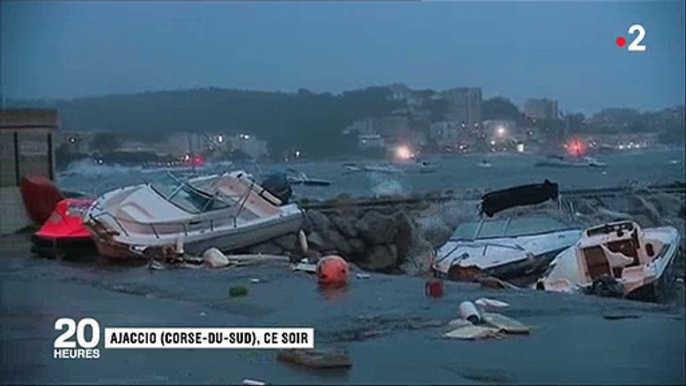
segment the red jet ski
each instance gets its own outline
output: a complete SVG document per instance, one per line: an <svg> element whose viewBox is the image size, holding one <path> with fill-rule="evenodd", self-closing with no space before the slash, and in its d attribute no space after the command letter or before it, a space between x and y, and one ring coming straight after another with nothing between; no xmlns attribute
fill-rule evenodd
<svg viewBox="0 0 686 386"><path fill-rule="evenodd" d="M95 201L92 199L65 199L58 202L50 216L40 229L32 237L33 246L31 251L40 256L51 258L63 258L69 256L97 255L97 251L91 236L82 223L82 213Z"/></svg>

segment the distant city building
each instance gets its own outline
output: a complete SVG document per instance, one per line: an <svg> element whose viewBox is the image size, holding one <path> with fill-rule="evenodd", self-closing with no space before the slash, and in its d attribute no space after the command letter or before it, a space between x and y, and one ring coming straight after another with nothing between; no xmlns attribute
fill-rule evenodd
<svg viewBox="0 0 686 386"><path fill-rule="evenodd" d="M232 151L239 150L251 157L251 158L256 159L267 157L269 154L267 141L261 140L255 136L250 134L239 134L228 139L231 145Z"/></svg>
<svg viewBox="0 0 686 386"><path fill-rule="evenodd" d="M442 98L448 101L449 105L448 111L446 115L446 120L463 123L468 127L472 129L478 129L481 127L482 115L482 92L481 88L454 88L441 93Z"/></svg>
<svg viewBox="0 0 686 386"><path fill-rule="evenodd" d="M555 100L544 98L540 99L530 99L526 101L525 106L525 113L528 117L539 120L551 120L559 118L558 102Z"/></svg>
<svg viewBox="0 0 686 386"><path fill-rule="evenodd" d="M385 148L386 144L385 140L378 134L359 134L358 137L358 149L362 150L374 148Z"/></svg>
<svg viewBox="0 0 686 386"><path fill-rule="evenodd" d="M344 129L343 134L349 134L353 133L364 134L376 134L375 128L376 122L376 118L365 118L354 122L354 123Z"/></svg>
<svg viewBox="0 0 686 386"><path fill-rule="evenodd" d="M579 138L588 143L590 148L612 148L618 150L627 150L647 148L654 146L659 143L659 134L655 133L624 133L620 134L598 134L582 136Z"/></svg>

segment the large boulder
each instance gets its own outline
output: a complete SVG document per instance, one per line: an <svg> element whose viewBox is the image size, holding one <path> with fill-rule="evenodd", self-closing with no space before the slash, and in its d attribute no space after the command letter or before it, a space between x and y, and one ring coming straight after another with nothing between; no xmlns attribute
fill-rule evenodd
<svg viewBox="0 0 686 386"><path fill-rule="evenodd" d="M392 270L398 267L397 248L393 245L376 245L371 247L363 261L363 266L367 269L373 271L385 271Z"/></svg>
<svg viewBox="0 0 686 386"><path fill-rule="evenodd" d="M274 243L284 250L292 251L300 248L298 244L298 236L295 234L289 234L277 238L273 240Z"/></svg>
<svg viewBox="0 0 686 386"><path fill-rule="evenodd" d="M354 225L357 218L347 215L334 215L331 219L331 221L335 226L338 231L344 236L349 238L353 238L357 236L357 230Z"/></svg>
<svg viewBox="0 0 686 386"><path fill-rule="evenodd" d="M367 243L370 245L387 244L394 241L395 230L393 226L393 217L379 213L375 211L370 211L364 215L361 219L357 221L355 225L358 231L358 235Z"/></svg>
<svg viewBox="0 0 686 386"><path fill-rule="evenodd" d="M407 257L410 250L413 234L414 227L412 221L405 212L397 212L393 218L395 232L394 239L394 244L397 249L399 264L403 263Z"/></svg>
<svg viewBox="0 0 686 386"><path fill-rule="evenodd" d="M327 216L320 212L315 210L307 210L306 222L307 228L312 232L323 232L327 230L331 227L331 222Z"/></svg>

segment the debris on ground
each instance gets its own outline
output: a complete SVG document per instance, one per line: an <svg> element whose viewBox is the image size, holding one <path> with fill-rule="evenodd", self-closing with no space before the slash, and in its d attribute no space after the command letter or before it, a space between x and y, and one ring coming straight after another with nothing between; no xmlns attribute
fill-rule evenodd
<svg viewBox="0 0 686 386"><path fill-rule="evenodd" d="M530 334L530 327L527 326L518 321L503 315L495 313L487 313L485 312L481 315L484 323L498 329L500 331L509 334Z"/></svg>
<svg viewBox="0 0 686 386"><path fill-rule="evenodd" d="M308 263L306 259L302 259L304 260L300 262L291 267L295 271L299 271L311 273L316 273L317 271L317 265Z"/></svg>
<svg viewBox="0 0 686 386"><path fill-rule="evenodd" d="M215 248L209 248L203 253L203 257L204 265L209 268L221 268L225 267L229 265L229 260L219 249Z"/></svg>
<svg viewBox="0 0 686 386"><path fill-rule="evenodd" d="M444 291L443 282L440 280L433 278L431 278L426 281L425 286L425 294L430 297L438 298L443 296Z"/></svg>
<svg viewBox="0 0 686 386"><path fill-rule="evenodd" d="M247 295L249 290L245 287L241 286L230 287L229 293L230 297L242 297Z"/></svg>
<svg viewBox="0 0 686 386"><path fill-rule="evenodd" d="M472 323L466 320L460 318L452 320L448 323L448 327L455 329L456 329L467 326L473 325Z"/></svg>
<svg viewBox="0 0 686 386"><path fill-rule="evenodd" d="M459 313L461 318L470 322L473 324L480 324L482 320L480 315L474 303L468 301L464 301L459 306Z"/></svg>
<svg viewBox="0 0 686 386"><path fill-rule="evenodd" d="M277 359L279 361L300 365L315 369L348 369L352 367L352 363L348 354L342 351L332 351L316 349L307 350L290 349L278 351Z"/></svg>
<svg viewBox="0 0 686 386"><path fill-rule="evenodd" d="M242 385L247 386L262 386L267 384L265 382L246 378L242 381Z"/></svg>
<svg viewBox="0 0 686 386"><path fill-rule="evenodd" d="M466 340L475 340L493 338L499 339L504 337L504 334L496 328L485 326L468 325L463 327L458 328L443 335L447 338Z"/></svg>
<svg viewBox="0 0 686 386"><path fill-rule="evenodd" d="M486 308L487 307L508 307L509 305L510 304L504 302L493 299L485 298L478 298L474 303L479 306Z"/></svg>

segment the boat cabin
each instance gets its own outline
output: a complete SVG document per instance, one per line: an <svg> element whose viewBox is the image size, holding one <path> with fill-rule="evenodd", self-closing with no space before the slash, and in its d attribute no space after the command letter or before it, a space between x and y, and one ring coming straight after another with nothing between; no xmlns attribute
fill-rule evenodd
<svg viewBox="0 0 686 386"><path fill-rule="evenodd" d="M657 241L643 239L643 233L639 225L632 221L623 221L610 223L587 229L578 244L577 257L582 275L590 283L604 275L610 276L617 279L625 279L637 275L642 275L644 265L648 264L657 257L665 246Z"/></svg>

